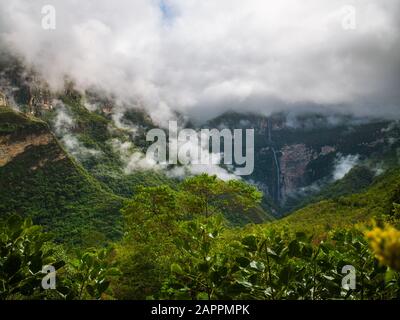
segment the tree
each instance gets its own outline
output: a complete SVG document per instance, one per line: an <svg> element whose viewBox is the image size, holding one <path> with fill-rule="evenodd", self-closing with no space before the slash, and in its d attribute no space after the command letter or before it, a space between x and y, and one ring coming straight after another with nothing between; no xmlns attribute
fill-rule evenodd
<svg viewBox="0 0 400 320"><path fill-rule="evenodd" d="M179 292L193 298L205 297L210 299L214 296L216 284L209 281L210 274L214 274L214 279L219 280L215 275L218 268L220 257L215 256L213 250L217 239L224 228L225 222L223 214L226 210L239 210L243 212L259 204L261 200L261 194L256 188L238 180L225 182L216 177L203 174L185 180L179 184L175 190L168 186L146 187L141 187L137 189L133 198L127 202L122 211L126 221L126 233L123 246L119 248L120 262L127 274L132 275L121 280L128 285L122 285L129 291L130 297L136 297L144 298L149 295L157 295L161 289L162 282L164 282L163 293L168 296L174 296ZM146 296L140 296L140 291L130 289L131 283L143 293L149 287L153 288L153 292L146 292ZM178 278L173 270L183 270ZM172 269L172 276L169 283L164 280L171 274ZM143 277L152 280L144 284ZM175 286L181 289L175 291ZM186 289L182 291L181 285Z"/></svg>
<svg viewBox="0 0 400 320"><path fill-rule="evenodd" d="M12 214L0 227L0 299L37 299L46 297L46 293L41 284L43 277L42 268L47 265L52 265L56 271L63 267L65 262L61 260L57 261L53 255L54 251L46 246L47 242L51 239L50 235L42 232L42 228L38 226L34 226L29 218L24 220L18 216ZM55 296L61 298L62 294L55 289Z"/></svg>
<svg viewBox="0 0 400 320"><path fill-rule="evenodd" d="M180 189L183 193L184 201L183 207L192 213L192 219L179 223L181 235L173 241L181 254L171 266L172 276L167 282L165 293L169 296L182 297L196 299L214 299L218 294L227 272L226 264L226 255L216 251L216 246L225 226L223 211L235 209L244 212L258 205L261 200L261 193L254 187L238 180L233 180L226 182L220 180L215 176L210 176L203 174L186 180L181 184Z"/></svg>
<svg viewBox="0 0 400 320"><path fill-rule="evenodd" d="M244 212L254 207L260 203L262 198L262 193L255 187L240 180L232 180L225 182L219 179L215 176L210 176L206 174L202 174L197 176L186 179L181 185L180 188L183 192L185 209L195 215L201 214L207 217L216 213L223 213L224 211L237 210Z"/></svg>

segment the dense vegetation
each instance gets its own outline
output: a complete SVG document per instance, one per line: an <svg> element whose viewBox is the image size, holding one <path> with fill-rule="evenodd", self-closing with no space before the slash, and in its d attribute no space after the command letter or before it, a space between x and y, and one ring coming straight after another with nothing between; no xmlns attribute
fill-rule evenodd
<svg viewBox="0 0 400 320"><path fill-rule="evenodd" d="M73 243L81 243L90 238L115 239L121 236L121 218L118 210L122 207L122 198L114 195L92 177L72 158L66 153L49 131L48 126L44 122L4 108L0 118L0 127L3 133L7 132L10 136L11 141L17 143L29 136L38 137L42 134L50 136L48 143L32 146L23 152L16 155L13 160L0 167L0 219L10 212L32 217L35 223L45 226L47 230L55 231L57 241L69 241Z"/></svg>
<svg viewBox="0 0 400 320"><path fill-rule="evenodd" d="M107 248L80 252L68 245L55 245L30 221L11 216L1 227L1 270L0 277L3 299L29 298L70 299L285 299L391 299L400 297L400 233L397 229L400 225L400 205L394 204L392 212L383 213L375 223L365 221L356 226L352 225L316 233L277 223L236 228L230 228L221 212L232 207L240 208L243 214L261 201L261 195L255 188L240 181L223 182L215 177L202 175L184 180L175 190L167 185L152 187L139 187L132 199L126 202L122 212L125 223L124 239L109 244ZM43 290L40 284L43 275L40 270L46 264L53 264L57 270L57 284L55 290Z"/></svg>
<svg viewBox="0 0 400 320"><path fill-rule="evenodd" d="M165 184L175 188L177 181L168 177L160 171L144 170L125 171L126 164L122 161L118 150L114 150L111 143L115 138L122 143L132 141L129 131L115 127L112 121L100 112L92 112L84 107L82 97L76 92L61 94L63 110L74 120L74 125L62 132L56 128L57 111L44 112L41 116L45 121L15 111L9 108L0 108L0 136L9 137L11 143L19 143L29 137L44 135L52 137L48 143L31 146L15 156L11 161L0 167L0 220L6 213L15 213L32 218L34 222L54 232L58 242L69 242L83 247L93 243L105 243L110 240L116 240L122 237L122 218L119 211L122 207L122 202L131 197L136 186L155 186ZM271 219L267 212L259 206L254 208L245 216L233 208L224 212L232 224L243 225L249 222L260 223ZM64 134L69 134L78 140L79 147L94 151L95 155L70 154L62 139ZM126 121L143 121L149 125L142 117L131 112L127 116ZM52 136L51 131L57 133L59 140ZM141 148L132 143L132 148Z"/></svg>
<svg viewBox="0 0 400 320"><path fill-rule="evenodd" d="M223 181L205 174L180 180L170 178L162 171L127 168L133 152L143 152L148 145L144 133L155 126L144 110L130 107L120 115L112 98L98 92L78 92L67 78L61 92L50 92L45 80L10 57L0 61L1 77L12 90L12 99L25 114L0 105L0 269L0 300L23 299L211 299L308 299L400 299L400 171L399 167L400 123L381 120L367 121L344 115L332 117L315 113L299 115L277 114L266 117L255 114L226 113L206 124L210 128L255 128L255 171L244 180ZM300 196L290 195L281 203L277 185L281 178L276 159L283 158L282 148L304 144L311 156L298 187L316 185L318 190ZM342 179L332 182L332 174L336 161L343 155L357 155L361 161ZM122 145L129 151L124 156Z"/></svg>
<svg viewBox="0 0 400 320"><path fill-rule="evenodd" d="M400 223L400 175L396 154L389 150L385 155L393 168L378 176L367 166L357 166L342 179L322 189L320 193L292 206L298 209L286 218L274 222L262 207L273 208L275 202L242 180L222 181L214 176L201 175L180 181L170 179L160 172L148 171L124 172L124 162L110 143L113 139L131 143L135 139L124 129L113 127L112 121L100 112L90 112L83 106L80 95L66 94L61 97L66 111L76 121L70 132L84 147L97 152L95 157L71 157L48 128L54 125L55 112L41 115L44 121L4 108L0 110L0 135L17 143L28 136L50 135L49 143L30 146L0 169L0 299L392 299L400 297ZM55 289L44 289L42 285L45 265L52 265L57 273ZM140 121L151 127L139 113L128 114L126 121ZM143 147L144 141L135 141L131 148ZM370 140L375 139L379 125L371 133Z"/></svg>

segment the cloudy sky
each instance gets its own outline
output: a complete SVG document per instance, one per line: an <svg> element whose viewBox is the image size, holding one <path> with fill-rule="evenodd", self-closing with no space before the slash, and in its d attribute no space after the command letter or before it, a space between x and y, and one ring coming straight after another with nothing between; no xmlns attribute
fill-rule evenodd
<svg viewBox="0 0 400 320"><path fill-rule="evenodd" d="M120 99L146 108L156 120L168 117L170 110L177 110L201 120L215 116L227 110L258 111L265 114L282 109L310 108L349 111L362 115L400 116L400 0L354 0L350 1L298 0L113 0L8 0L0 2L0 45L24 57L27 62L37 67L54 87L60 84L65 74L70 75L82 89L94 85L117 95ZM56 30L42 29L42 6L52 4L56 10Z"/></svg>

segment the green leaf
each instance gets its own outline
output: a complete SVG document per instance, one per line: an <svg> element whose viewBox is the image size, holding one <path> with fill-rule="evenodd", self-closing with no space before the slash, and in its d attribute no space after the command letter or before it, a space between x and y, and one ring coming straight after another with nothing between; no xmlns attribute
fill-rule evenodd
<svg viewBox="0 0 400 320"><path fill-rule="evenodd" d="M241 240L243 241L241 241L243 245L247 246L250 251L256 251L257 249L257 240L255 236L251 235L252 236L246 236L246 237Z"/></svg>
<svg viewBox="0 0 400 320"><path fill-rule="evenodd" d="M289 256L294 257L298 257L300 254L300 246L298 241L296 240L294 240L290 242L288 247L289 249Z"/></svg>
<svg viewBox="0 0 400 320"><path fill-rule="evenodd" d="M265 266L262 262L258 261L253 261L250 263L250 267L257 270L261 272L265 270Z"/></svg>
<svg viewBox="0 0 400 320"><path fill-rule="evenodd" d="M13 254L9 256L6 260L3 265L3 272L4 272L10 276L16 273L19 269L21 267L22 261L21 257L18 254L14 253Z"/></svg>
<svg viewBox="0 0 400 320"><path fill-rule="evenodd" d="M296 232L296 239L300 241L304 241L308 239L307 238L306 233L302 232Z"/></svg>
<svg viewBox="0 0 400 320"><path fill-rule="evenodd" d="M95 291L94 286L93 286L89 284L89 285L86 286L86 289L90 296L95 297L96 295Z"/></svg>
<svg viewBox="0 0 400 320"><path fill-rule="evenodd" d="M201 262L198 266L199 271L205 273L209 271L210 265L206 262L202 263Z"/></svg>
<svg viewBox="0 0 400 320"><path fill-rule="evenodd" d="M205 292L199 292L196 297L197 297L198 300L208 300L208 294Z"/></svg>
<svg viewBox="0 0 400 320"><path fill-rule="evenodd" d="M238 280L237 283L244 287L248 288L252 288L253 286L253 284L247 281L243 280Z"/></svg>
<svg viewBox="0 0 400 320"><path fill-rule="evenodd" d="M33 273L37 273L38 272L42 269L43 265L42 256L40 251L34 255L30 257L30 269Z"/></svg>
<svg viewBox="0 0 400 320"><path fill-rule="evenodd" d="M52 264L57 271L59 269L66 265L65 261L61 260L59 261L58 261Z"/></svg>
<svg viewBox="0 0 400 320"><path fill-rule="evenodd" d="M10 231L15 232L19 230L21 226L22 222L22 220L19 216L15 215L13 215L9 217L7 221L7 226Z"/></svg>
<svg viewBox="0 0 400 320"><path fill-rule="evenodd" d="M172 264L171 265L171 272L182 275L183 274L184 274L183 270L179 264L175 263L174 263Z"/></svg>
<svg viewBox="0 0 400 320"><path fill-rule="evenodd" d="M98 293L100 294L104 292L108 289L110 282L111 281L105 280L103 281L98 284Z"/></svg>
<svg viewBox="0 0 400 320"><path fill-rule="evenodd" d="M238 257L237 259L236 257L236 262L242 267L244 268L248 266L249 266L250 262L250 260L248 258L244 257Z"/></svg>
<svg viewBox="0 0 400 320"><path fill-rule="evenodd" d="M290 265L287 265L280 271L279 276L280 281L286 285L288 284L292 275L292 269Z"/></svg>

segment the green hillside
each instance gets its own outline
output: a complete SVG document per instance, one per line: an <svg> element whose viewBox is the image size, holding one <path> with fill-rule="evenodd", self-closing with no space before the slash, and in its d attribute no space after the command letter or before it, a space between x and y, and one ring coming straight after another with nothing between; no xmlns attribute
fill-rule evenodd
<svg viewBox="0 0 400 320"><path fill-rule="evenodd" d="M370 229L368 225L371 218L399 225L398 216L390 217L396 203L400 202L400 168L392 169L375 178L362 167L356 167L346 176L325 190L325 198L302 208L286 218L261 224L240 226L249 221L260 222L267 220L267 216L261 205L262 194L253 186L234 180L227 182L205 175L189 178L177 184L169 183L135 189L135 195L128 200L113 193L110 182L99 181L75 159L70 157L51 132L46 122L3 107L0 112L0 239L4 265L10 265L16 257L22 261L19 268L3 268L0 278L5 289L0 298L47 298L46 293L33 281L27 289L23 282L10 280L16 274L22 274L29 279L36 279L36 264L45 260L57 264L60 285L50 298L59 299L144 299L148 298L175 299L392 299L400 293L398 273L393 273L398 267L398 241L392 246L378 247L382 237L386 241L397 241L400 232L392 227ZM350 264L364 273L356 275L361 281L357 288L344 293L341 286L343 266ZM36 224L44 226L44 230L54 234L57 244L49 241L47 235L28 220L21 221L17 215L31 216ZM88 169L99 168L100 161L95 157L97 162L83 162ZM136 183L143 185L146 180L146 173L137 176ZM92 136L85 128L80 134ZM97 249L81 249L77 251L77 247L93 247ZM102 249L106 242L110 249Z"/></svg>
<svg viewBox="0 0 400 320"><path fill-rule="evenodd" d="M122 221L119 211L124 200L130 197L138 186L147 186L168 185L174 188L178 182L167 177L164 173L150 170L140 170L127 173L124 169L124 164L118 151L113 149L109 142L116 139L123 142L131 141L128 132L114 127L110 130L112 122L101 114L89 111L76 99L66 96L64 100L64 104L72 118L77 120L71 132L81 145L81 147L96 151L96 155L87 157L71 156L62 144L63 135L59 135L61 144L51 131L58 133L53 126L56 112L52 111L41 114L42 120L4 107L0 108L0 148L7 148L3 154L13 154L12 159L4 160L3 166L0 159L0 215L4 216L13 213L32 217L35 223L45 226L46 230L55 233L57 241L66 241L83 245L117 239L122 235ZM250 222L260 223L274 220L262 207L258 206L251 209L246 216L232 209L224 214L233 225L243 225Z"/></svg>
<svg viewBox="0 0 400 320"><path fill-rule="evenodd" d="M84 147L97 151L99 153L94 157L86 157L78 159L84 168L95 178L101 183L111 189L113 193L125 197L131 197L136 187L141 186L151 186L168 185L175 188L179 181L168 177L165 173L161 171L140 169L129 172L123 171L126 164L122 161L120 152L112 148L111 141L116 140L120 142L127 142L132 144L132 151L136 150L144 153L149 143L145 141L146 130L155 127L144 111L138 110L130 110L125 113L121 121L128 127L133 127L139 131L136 135L132 135L129 130L116 127L114 123L109 117L98 110L94 111L89 111L82 103L82 98L76 94L74 98L65 94L62 98L65 107L74 121L74 127L72 131ZM274 220L273 216L269 214L268 210L260 206L257 206L249 211L247 215L242 215L241 212L229 211L224 214L233 225L244 225L247 223L260 223ZM57 113L47 113L44 117L52 127L54 125L54 118ZM55 127L52 131L56 131Z"/></svg>
<svg viewBox="0 0 400 320"><path fill-rule="evenodd" d="M15 213L33 217L34 222L45 226L47 230L53 232L60 241L82 242L88 235L99 236L101 240L118 238L121 233L121 221L119 210L122 204L122 198L115 196L96 181L73 159L66 153L50 132L47 123L3 107L0 111L0 139L3 143L7 138L7 143L16 149L18 145L27 141L46 137L45 142L35 145L34 141L4 165L0 167L0 214L3 218L6 214Z"/></svg>
<svg viewBox="0 0 400 320"><path fill-rule="evenodd" d="M376 179L371 186L360 191L368 183L369 179L366 175L357 175L358 179L356 184L353 174L360 174L363 169L357 169L351 174L345 177L342 181L338 182L325 191L326 197L324 200L308 205L296 211L285 218L275 223L278 225L287 225L294 230L299 231L307 231L314 234L320 233L338 227L352 226L357 223L366 222L373 218L379 218L385 215L390 215L393 210L393 203L400 203L400 168L390 170ZM359 192L343 196L340 193L351 193L351 189ZM364 178L368 181L363 182Z"/></svg>

